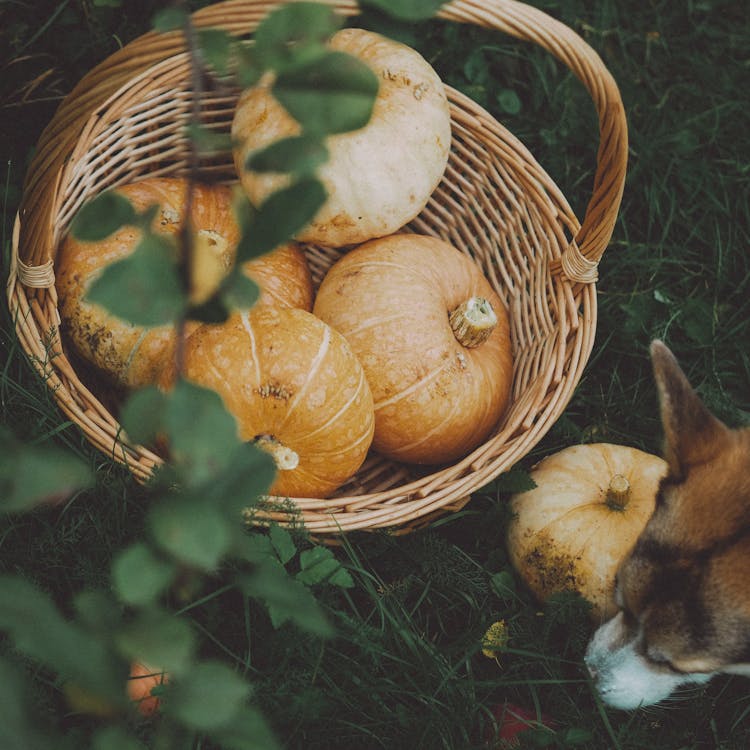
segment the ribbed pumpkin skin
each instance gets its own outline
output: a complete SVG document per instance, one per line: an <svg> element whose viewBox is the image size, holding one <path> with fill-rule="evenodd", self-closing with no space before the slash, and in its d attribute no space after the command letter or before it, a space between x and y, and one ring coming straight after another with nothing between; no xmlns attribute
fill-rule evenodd
<svg viewBox="0 0 750 750"><path fill-rule="evenodd" d="M267 307L233 315L221 326L203 325L188 338L185 347L185 378L218 392L229 410L237 418L241 439L252 440L259 436L271 436L299 456L298 468L279 471L270 493L290 497L326 497L353 475L364 461L372 440L374 421L372 396L361 366L343 337L308 311Z"/></svg>
<svg viewBox="0 0 750 750"><path fill-rule="evenodd" d="M331 158L317 171L330 197L308 227L297 234L297 240L336 247L361 242L393 232L412 220L424 207L440 180L447 164L451 140L450 113L444 86L432 68L415 50L374 33L358 29L345 29L332 36L329 48L353 55L369 66L377 74L380 88L371 118L366 126L356 131L331 136L326 140ZM283 175L252 173L243 169L248 155L282 138L299 134L300 126L274 98L270 91L270 82L266 80L241 94L232 126L232 135L241 145L235 152L235 165L242 184L252 202L258 205L272 192L287 183Z"/></svg>
<svg viewBox="0 0 750 750"><path fill-rule="evenodd" d="M56 269L56 281L64 330L81 356L124 386L134 388L154 381L164 361L171 359L175 345L175 328L170 325L147 328L133 325L110 315L102 308L85 300L84 296L91 283L107 265L124 258L133 252L140 238L140 231L127 225L101 242L79 242L69 235L63 244ZM242 269L262 287L260 303L281 304L312 309L312 282L304 254L296 244L288 244L244 265ZM228 270L233 262L240 233L233 211L231 188L224 186L195 185L191 208L191 223L197 232L209 232L220 241L215 244L217 268ZM115 191L127 197L139 212L152 204L161 205L153 226L160 234L173 235L180 231L187 193L187 181L181 178L149 178L139 182L121 186ZM188 324L190 331L196 324Z"/></svg>
<svg viewBox="0 0 750 750"><path fill-rule="evenodd" d="M639 536L654 509L659 482L666 473L667 465L663 459L628 446L601 443L571 446L543 459L531 472L536 488L512 497L510 504L513 518L508 527L507 543L510 559L522 578L539 599L546 600L551 594L566 590L576 591L593 603L593 617L598 620L612 616L616 610L613 597L615 571ZM615 475L623 476L630 485L629 500L623 509L614 509L606 503L608 486Z"/></svg>
<svg viewBox="0 0 750 750"><path fill-rule="evenodd" d="M473 261L441 239L413 234L398 234L368 242L346 254L330 268L319 289L312 312L344 335L365 368L374 399L376 420L373 448L385 456L410 463L439 464L461 458L484 441L498 422L508 402L512 377L512 361L508 319L504 305ZM486 342L474 348L466 348L456 340L448 320L449 312L469 298L478 295L489 300L498 318L498 324Z"/></svg>
<svg viewBox="0 0 750 750"><path fill-rule="evenodd" d="M296 308L308 311L312 309L314 294L311 272L303 251L298 244L291 242L279 246L271 252L242 264L242 271L259 285L261 294L255 305L267 305Z"/></svg>

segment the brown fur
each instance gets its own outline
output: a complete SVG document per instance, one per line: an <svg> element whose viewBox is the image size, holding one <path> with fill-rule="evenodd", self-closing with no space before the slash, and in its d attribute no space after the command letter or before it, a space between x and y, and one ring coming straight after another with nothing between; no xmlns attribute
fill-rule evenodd
<svg viewBox="0 0 750 750"><path fill-rule="evenodd" d="M639 668L647 675L663 671L692 678L722 671L750 672L750 430L732 430L711 414L696 394L667 346L656 340L650 349L659 396L669 473L661 484L655 511L619 572L615 595L623 614L595 635L586 658L593 674L614 683L625 668L606 664L619 650L629 650L632 656L620 659L637 678ZM612 705L631 706L620 684L611 693L620 693ZM644 693L644 702L653 702L662 698Z"/></svg>

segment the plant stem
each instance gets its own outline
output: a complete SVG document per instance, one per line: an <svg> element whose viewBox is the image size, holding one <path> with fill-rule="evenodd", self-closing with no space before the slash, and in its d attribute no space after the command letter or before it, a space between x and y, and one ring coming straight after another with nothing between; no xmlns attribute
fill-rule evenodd
<svg viewBox="0 0 750 750"><path fill-rule="evenodd" d="M490 302L483 297L473 296L462 303L449 313L449 321L454 334L459 343L468 348L477 347L487 340L497 325L498 319Z"/></svg>
<svg viewBox="0 0 750 750"><path fill-rule="evenodd" d="M630 499L631 487L627 478L620 474L615 474L611 479L606 494L605 501L611 509L621 511L625 509Z"/></svg>
<svg viewBox="0 0 750 750"><path fill-rule="evenodd" d="M178 238L178 270L183 289L189 297L191 289L191 269L194 263L195 246L191 218L194 193L194 187L199 178L200 161L197 149L191 145L189 149L188 159L189 167L187 183L187 190L181 226ZM186 0L179 0L175 5L186 13L183 28L189 59L190 83L192 93L190 113L190 123L197 127L200 123L200 103L203 92L203 80L195 31ZM186 335L186 316L184 312L176 322L176 336L175 363L177 375L181 376L184 370L184 347Z"/></svg>
<svg viewBox="0 0 750 750"><path fill-rule="evenodd" d="M271 435L259 435L253 440L257 445L270 453L273 457L279 470L293 470L299 465L299 456L295 451L289 448Z"/></svg>

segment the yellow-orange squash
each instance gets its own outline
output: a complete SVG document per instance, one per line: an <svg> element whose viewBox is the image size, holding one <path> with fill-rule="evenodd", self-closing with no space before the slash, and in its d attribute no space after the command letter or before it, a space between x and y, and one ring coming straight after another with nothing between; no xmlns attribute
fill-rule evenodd
<svg viewBox="0 0 750 750"><path fill-rule="evenodd" d="M169 676L164 671L153 669L139 662L133 662L130 666L130 672L127 684L127 695L134 704L138 712L145 717L151 716L159 710L161 699L156 695L152 695L152 690L169 682Z"/></svg>
<svg viewBox="0 0 750 750"><path fill-rule="evenodd" d="M439 464L461 458L484 441L501 418L509 398L512 373L511 346L506 308L475 262L443 240L415 234L398 234L370 241L347 253L330 268L319 289L312 312L344 335L364 367L373 393L376 421L373 448L384 455L404 462Z"/></svg>
<svg viewBox="0 0 750 750"><path fill-rule="evenodd" d="M444 86L436 73L418 52L405 45L362 29L345 29L334 34L329 43L330 49L352 55L371 68L379 80L379 90L370 121L358 130L330 136L326 139L330 159L318 171L329 198L310 224L297 235L298 240L331 246L339 246L358 243L393 232L412 220L423 208L443 175L448 160L451 138L450 112ZM280 174L247 172L245 163L249 155L281 139L300 134L300 126L271 94L271 80L267 78L241 94L232 125L232 138L239 144L234 151L235 165L242 184L252 202L258 205L272 192L285 185L288 178Z"/></svg>
<svg viewBox="0 0 750 750"><path fill-rule="evenodd" d="M120 320L84 298L86 291L105 266L124 258L134 251L140 237L140 230L132 226L125 226L101 242L81 242L68 235L61 249L56 270L56 285L63 328L78 353L123 386L136 387L153 382L163 362L170 359L175 345L175 333L172 325L145 328ZM195 185L190 216L196 243L195 261L191 276L191 295L194 302L200 303L210 296L233 262L240 234L232 207L232 193L230 187L218 185ZM268 254L245 264L242 270L261 286L261 303L277 304L312 309L312 281L303 251L294 243L280 247ZM157 203L160 208L154 220L154 231L175 236L182 226L187 194L187 181L181 178L148 178L116 189L140 211Z"/></svg>
<svg viewBox="0 0 750 750"><path fill-rule="evenodd" d="M344 337L307 311L267 306L233 315L220 326L203 325L186 340L184 355L184 376L188 380L218 392L237 421L241 439L255 441L274 456L279 470L270 494L294 497L326 497L353 475L364 461L372 440L374 421L372 396L363 370Z"/></svg>
<svg viewBox="0 0 750 750"><path fill-rule="evenodd" d="M546 600L551 594L567 590L579 593L593 604L592 615L597 620L610 617L616 610L613 595L616 570L635 542L653 511L659 484L667 469L667 463L658 457L628 446L600 443L571 446L543 459L530 473L537 487L513 497L510 504L514 517L508 528L507 546L510 559L518 573L539 599Z"/></svg>

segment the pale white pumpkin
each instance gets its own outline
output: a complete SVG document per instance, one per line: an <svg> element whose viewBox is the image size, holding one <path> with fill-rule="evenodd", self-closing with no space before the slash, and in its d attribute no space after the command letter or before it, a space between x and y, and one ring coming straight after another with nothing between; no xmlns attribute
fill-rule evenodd
<svg viewBox="0 0 750 750"><path fill-rule="evenodd" d="M354 244L392 233L417 216L440 181L447 163L451 139L450 112L444 85L429 63L414 49L375 33L359 29L344 29L332 36L329 49L350 54L369 66L379 78L379 90L370 121L366 126L355 131L329 136L326 141L330 157L317 173L329 194L326 203L307 227L297 234L297 240L332 246ZM289 183L283 174L250 172L243 168L249 155L281 139L300 134L300 126L271 94L271 79L265 78L261 83L243 92L237 105L232 126L232 137L238 145L234 152L235 165L241 182L251 201L257 206L271 193Z"/></svg>
<svg viewBox="0 0 750 750"><path fill-rule="evenodd" d="M514 515L507 532L507 548L512 564L533 593L544 602L551 594L563 591L576 591L593 604L592 615L597 620L613 615L616 611L613 596L616 569L631 549L653 512L660 481L667 474L667 464L663 459L628 446L600 443L568 447L542 460L530 473L537 488L515 495L509 503Z"/></svg>

